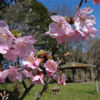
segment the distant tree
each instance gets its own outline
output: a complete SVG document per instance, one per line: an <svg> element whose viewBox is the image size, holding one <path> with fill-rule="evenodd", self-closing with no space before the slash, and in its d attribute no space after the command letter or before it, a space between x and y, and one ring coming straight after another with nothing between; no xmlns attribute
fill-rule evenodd
<svg viewBox="0 0 100 100"><path fill-rule="evenodd" d="M69 17L74 15L74 9L73 11L72 6L67 6L69 5L65 4L61 3L63 4L57 5L56 6L52 8L51 12L54 12L58 15L67 16L69 18L71 18Z"/></svg>
<svg viewBox="0 0 100 100"><path fill-rule="evenodd" d="M37 42L35 46L36 46L37 50L43 49L45 46L45 50L49 49L48 48L48 45L46 44L50 39L53 43L53 39L55 43L55 39L50 38L49 36L45 35L45 33L48 29L49 24L53 21L51 20L50 16L55 14L57 13L53 13L49 12L47 8L41 3L36 0L17 0L16 3L17 4L12 4L9 8L8 10L7 7L5 13L2 13L3 11L1 12L2 14L2 16L1 20L3 20L7 22L10 28L10 30L15 29L19 32L21 32L23 36L24 35L29 35L29 34L34 36L37 40Z"/></svg>
<svg viewBox="0 0 100 100"><path fill-rule="evenodd" d="M12 2L16 3L16 0L0 0L0 10L4 9L4 7L8 6L9 7Z"/></svg>
<svg viewBox="0 0 100 100"><path fill-rule="evenodd" d="M85 43L84 49L85 51L85 58L87 62L87 63L92 64L98 65L96 64L100 63L100 59L99 61L100 57L100 39L98 38L91 38L93 39L88 39Z"/></svg>

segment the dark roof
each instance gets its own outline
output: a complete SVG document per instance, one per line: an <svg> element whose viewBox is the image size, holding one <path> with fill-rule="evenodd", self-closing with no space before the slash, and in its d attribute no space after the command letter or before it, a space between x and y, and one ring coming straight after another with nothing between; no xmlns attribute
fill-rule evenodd
<svg viewBox="0 0 100 100"><path fill-rule="evenodd" d="M97 67L95 65L87 64L80 63L74 62L70 62L72 63L67 63L59 67L61 69L73 68L77 67L77 68L81 67L79 68L86 67Z"/></svg>

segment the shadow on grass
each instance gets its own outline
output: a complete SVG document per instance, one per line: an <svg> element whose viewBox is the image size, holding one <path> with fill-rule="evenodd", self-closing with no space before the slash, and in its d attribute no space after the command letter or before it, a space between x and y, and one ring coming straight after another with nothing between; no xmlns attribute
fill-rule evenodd
<svg viewBox="0 0 100 100"><path fill-rule="evenodd" d="M85 91L88 93L93 95L97 95L96 91L95 90L93 91Z"/></svg>
<svg viewBox="0 0 100 100"><path fill-rule="evenodd" d="M19 100L19 97L20 93L16 87L12 92L8 90L4 89L2 89L1 88L0 93L2 93L3 95L4 91L6 91L6 94L9 94L9 100ZM2 97L0 95L0 100L2 100Z"/></svg>

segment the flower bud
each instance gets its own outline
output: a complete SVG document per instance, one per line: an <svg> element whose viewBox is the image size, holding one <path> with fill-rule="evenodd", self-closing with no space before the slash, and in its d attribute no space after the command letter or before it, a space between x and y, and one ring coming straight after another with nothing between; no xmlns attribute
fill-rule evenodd
<svg viewBox="0 0 100 100"><path fill-rule="evenodd" d="M6 91L4 91L4 97L6 95Z"/></svg>
<svg viewBox="0 0 100 100"><path fill-rule="evenodd" d="M17 36L19 35L14 35L15 38L19 37Z"/></svg>
<svg viewBox="0 0 100 100"><path fill-rule="evenodd" d="M9 97L7 97L3 100L7 100Z"/></svg>
<svg viewBox="0 0 100 100"><path fill-rule="evenodd" d="M62 74L62 71L60 71L60 74Z"/></svg>
<svg viewBox="0 0 100 100"><path fill-rule="evenodd" d="M70 22L67 16L64 17L67 22L70 23Z"/></svg>
<svg viewBox="0 0 100 100"><path fill-rule="evenodd" d="M70 18L70 24L74 24L74 19L72 15Z"/></svg>
<svg viewBox="0 0 100 100"><path fill-rule="evenodd" d="M3 96L1 92L0 95L1 96Z"/></svg>

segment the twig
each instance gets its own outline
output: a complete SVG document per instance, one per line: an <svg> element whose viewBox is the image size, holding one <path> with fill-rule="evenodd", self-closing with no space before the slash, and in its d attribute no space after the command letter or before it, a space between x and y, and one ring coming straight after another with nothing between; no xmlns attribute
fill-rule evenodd
<svg viewBox="0 0 100 100"><path fill-rule="evenodd" d="M37 98L37 100L39 100L43 93L45 89L49 83L53 74L52 72L51 76L50 76L48 81L44 86L41 92Z"/></svg>
<svg viewBox="0 0 100 100"><path fill-rule="evenodd" d="M3 63L3 64L0 65L1 69L2 68L4 64L8 62L6 59Z"/></svg>
<svg viewBox="0 0 100 100"><path fill-rule="evenodd" d="M76 9L74 16L75 16L76 13L80 8L82 6L83 0L81 0L77 8Z"/></svg>
<svg viewBox="0 0 100 100"><path fill-rule="evenodd" d="M63 58L57 62L58 66L63 60Z"/></svg>
<svg viewBox="0 0 100 100"><path fill-rule="evenodd" d="M85 3L87 3L87 0L85 0Z"/></svg>
<svg viewBox="0 0 100 100"><path fill-rule="evenodd" d="M30 85L26 90L25 90L23 94L19 100L23 100L24 98L28 93L35 84Z"/></svg>
<svg viewBox="0 0 100 100"><path fill-rule="evenodd" d="M52 46L52 57L54 57L54 54L59 50L60 46L60 44L58 44L56 48L53 48Z"/></svg>
<svg viewBox="0 0 100 100"><path fill-rule="evenodd" d="M23 85L26 91L27 87L24 81L22 81L22 82Z"/></svg>
<svg viewBox="0 0 100 100"><path fill-rule="evenodd" d="M2 100L4 100L6 97L7 96L2 96Z"/></svg>
<svg viewBox="0 0 100 100"><path fill-rule="evenodd" d="M36 99L38 95L38 91L37 90L34 100L36 100Z"/></svg>

